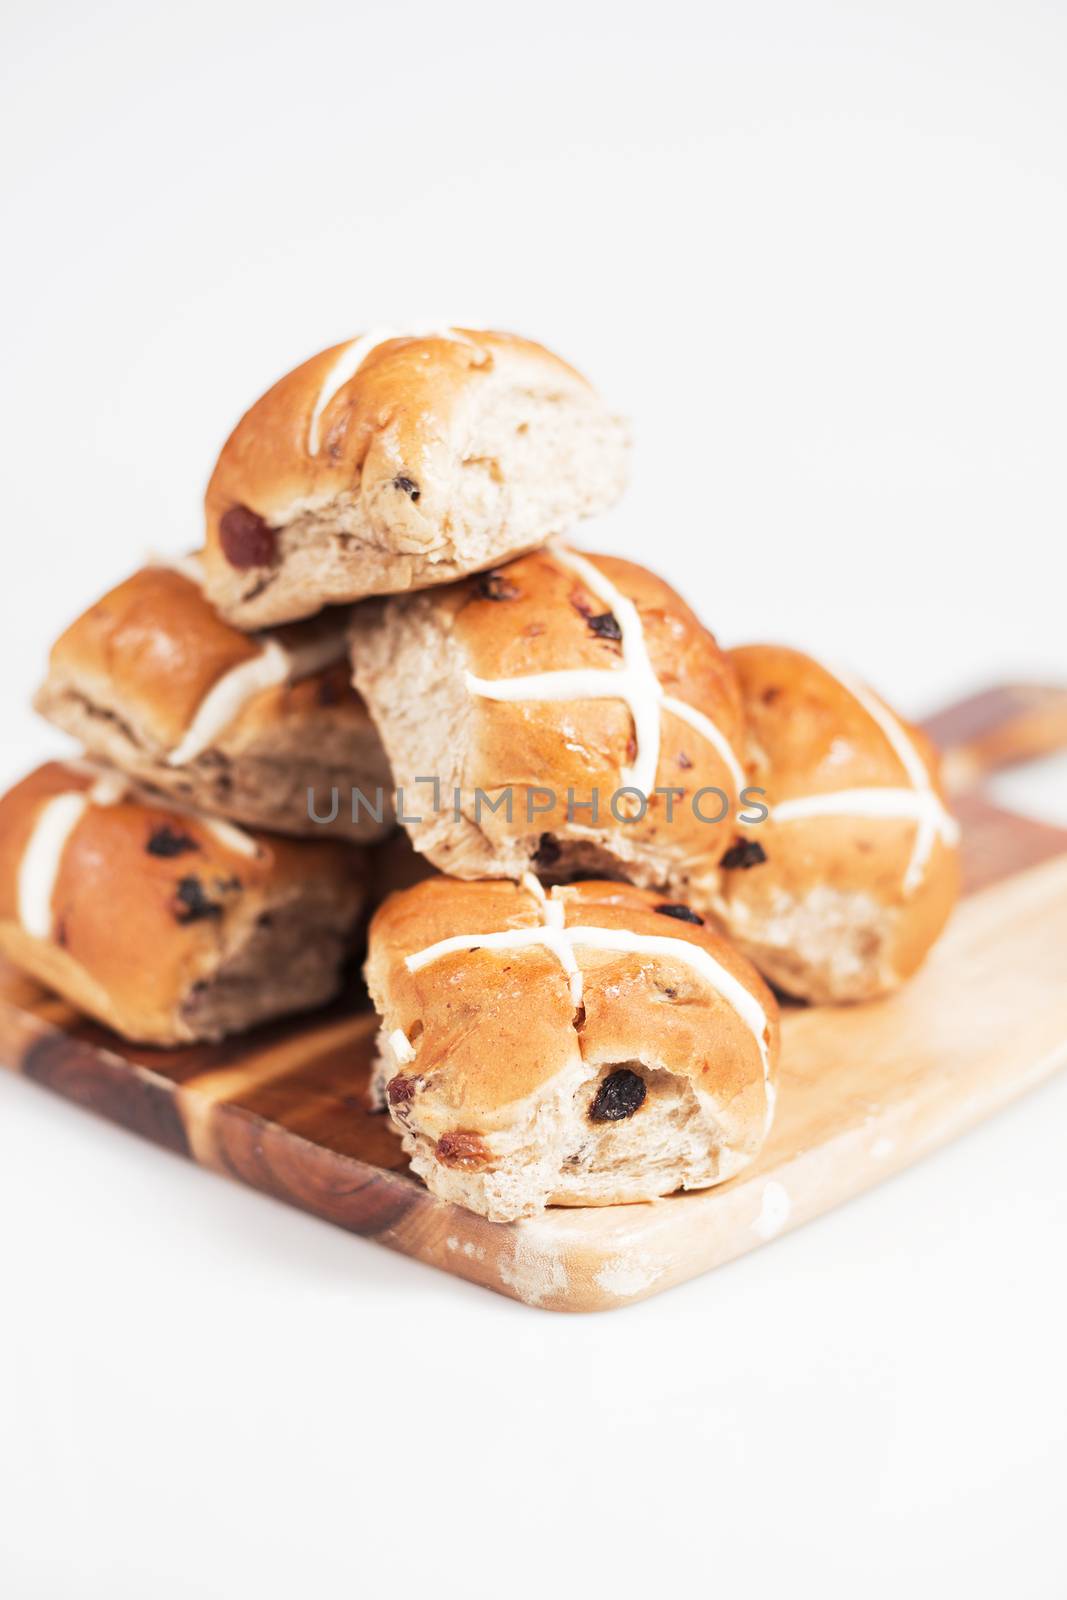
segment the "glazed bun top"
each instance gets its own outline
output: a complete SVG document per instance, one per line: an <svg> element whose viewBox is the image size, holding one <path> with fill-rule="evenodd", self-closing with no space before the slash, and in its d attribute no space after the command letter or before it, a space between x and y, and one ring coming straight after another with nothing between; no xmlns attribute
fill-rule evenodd
<svg viewBox="0 0 1067 1600"><path fill-rule="evenodd" d="M366 872L364 853L341 843L289 841L193 813L148 796L115 772L80 762L51 762L34 771L0 799L0 922L17 927L27 938L51 944L87 973L102 997L91 1009L103 1016L117 1000L127 1016L149 1020L166 1011L217 962L220 945L237 930L253 927L267 891L275 898L316 892L326 900L358 899Z"/></svg>
<svg viewBox="0 0 1067 1600"><path fill-rule="evenodd" d="M528 746L529 781L554 779L559 757L571 733L577 735L571 778L586 780L591 763L605 791L621 782L651 795L658 781L688 783L697 749L711 743L709 754L725 787L734 791L742 774L733 746L741 744L740 706L730 664L713 637L676 592L647 568L609 555L588 557L557 544L463 585L446 603L455 610L454 634L465 650L468 688L478 712L484 761L488 767L494 747ZM549 683L539 675L559 674Z"/></svg>
<svg viewBox="0 0 1067 1600"><path fill-rule="evenodd" d="M276 696L312 679L328 679L329 702L336 716L367 723L367 712L347 679L346 613L339 612L265 636L251 637L222 620L202 593L199 560L191 556L175 566L155 564L138 571L89 608L60 636L50 655L49 692L70 689L134 728L141 743L168 754L172 765L192 761L240 719L279 711Z"/></svg>
<svg viewBox="0 0 1067 1600"><path fill-rule="evenodd" d="M455 876L520 875L530 837L543 834L565 853L583 843L616 855L653 882L669 882L685 870L714 863L732 838L739 794L745 783L741 702L733 667L713 636L669 584L638 564L605 555L585 556L554 540L548 547L455 585L356 609L352 638L356 678L378 726L399 783L436 772L462 792L465 816L475 818L457 850L447 815L418 846ZM474 790L512 799L511 814L475 805ZM410 683L420 684L419 717L410 715ZM552 860L538 857L537 871L552 877ZM530 797L537 797L536 826L531 826Z"/></svg>
<svg viewBox="0 0 1067 1600"><path fill-rule="evenodd" d="M813 875L823 871L831 882L830 865L821 857L847 837L847 819L874 819L886 823L884 850L896 853L901 840L907 846L899 880L906 894L918 888L940 848L955 846L959 831L945 804L935 748L920 730L900 719L875 692L848 675L835 672L798 650L776 645L752 645L729 651L743 694L753 783L765 789L773 827L819 822L825 845L810 859ZM750 830L752 838L762 838L760 827Z"/></svg>
<svg viewBox="0 0 1067 1600"><path fill-rule="evenodd" d="M772 995L748 961L686 908L629 885L589 881L544 892L531 876L520 885L502 881L462 882L438 876L390 897L372 919L366 972L371 993L402 1067L390 1097L404 1094L404 1075L432 1085L447 1122L468 1121L484 1129L506 1126L512 1109L558 1075L579 1052L588 1064L637 1062L679 1075L723 1107L723 1115L762 1136L773 1109L778 1040L777 1010Z"/></svg>
<svg viewBox="0 0 1067 1600"><path fill-rule="evenodd" d="M407 335L380 329L324 351L279 380L240 420L221 452L206 495L208 592L219 607L242 627L261 626L312 613L322 605L442 582L533 546L581 517L606 508L620 494L625 478L627 432L578 373L542 346L511 334L446 328Z"/></svg>
<svg viewBox="0 0 1067 1600"><path fill-rule="evenodd" d="M759 644L733 648L729 653L741 684L753 749L772 765L780 799L792 798L795 794L891 783L904 785L921 766L925 780L936 773L936 752L922 731L906 724L876 694L853 678L834 671L808 654L783 645Z"/></svg>

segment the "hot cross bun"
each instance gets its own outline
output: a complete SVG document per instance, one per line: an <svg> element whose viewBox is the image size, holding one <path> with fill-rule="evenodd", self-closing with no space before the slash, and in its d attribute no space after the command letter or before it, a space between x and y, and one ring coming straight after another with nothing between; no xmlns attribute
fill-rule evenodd
<svg viewBox="0 0 1067 1600"><path fill-rule="evenodd" d="M38 769L0 799L0 952L99 1021L137 1042L164 1045L217 1039L278 1015L315 1006L334 996L364 897L365 864L361 850L339 842L290 840L256 833L146 797L116 773L82 763L50 763Z"/></svg>
<svg viewBox="0 0 1067 1600"><path fill-rule="evenodd" d="M624 884L587 882L545 891L536 880L462 882L438 876L391 896L371 921L365 976L382 1022L380 1083L412 1164L434 1193L497 1220L514 1220L548 1205L598 1205L635 1201L719 1183L749 1163L761 1147L774 1111L779 1026L774 998L749 962L686 907Z"/></svg>
<svg viewBox="0 0 1067 1600"><path fill-rule="evenodd" d="M182 802L240 822L281 832L367 841L387 835L393 823L390 773L382 746L365 707L349 681L343 610L268 635L248 636L221 620L202 593L200 563L191 556L175 567L159 564L141 569L94 604L65 631L52 649L47 679L36 696L37 709L102 759ZM366 797L353 805L353 790Z"/></svg>
<svg viewBox="0 0 1067 1600"><path fill-rule="evenodd" d="M934 749L921 731L904 723L870 688L796 650L759 644L729 652L742 689L747 733L745 760L753 782L765 790L768 815L758 826L741 827L714 874L693 888L693 905L711 914L774 983L791 996L814 1001L860 1001L891 991L916 970L943 928L958 892L958 826L945 805Z"/></svg>
<svg viewBox="0 0 1067 1600"><path fill-rule="evenodd" d="M545 881L563 881L578 875L622 878L684 898L689 880L712 869L731 840L746 781L741 759L743 728L740 696L732 664L684 601L664 582L640 565L605 556L586 556L557 543L455 586L356 607L351 630L355 680L377 724L403 798L402 817L416 848L441 870L458 877L519 876L531 869Z"/></svg>
<svg viewBox="0 0 1067 1600"><path fill-rule="evenodd" d="M514 335L455 328L402 333L381 329L320 353L277 382L241 419L220 454L206 496L207 592L221 612L242 628L257 628L309 615L325 605L446 582L531 548L615 502L625 485L628 431L579 374L543 347Z"/></svg>

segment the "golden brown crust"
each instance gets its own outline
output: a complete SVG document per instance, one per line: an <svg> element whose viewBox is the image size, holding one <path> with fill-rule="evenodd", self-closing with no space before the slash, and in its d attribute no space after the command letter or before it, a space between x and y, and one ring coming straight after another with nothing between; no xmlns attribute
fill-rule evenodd
<svg viewBox="0 0 1067 1600"><path fill-rule="evenodd" d="M628 935L678 942L679 955L574 947L583 987L578 1009L559 958L541 943L518 949L479 948L478 936L511 929L536 929L543 925L539 900L525 887L501 881L463 883L439 876L393 896L378 910L370 926L366 976L386 1031L402 1028L416 1054L397 1071L433 1103L437 1128L482 1133L505 1128L516 1107L545 1088L579 1055L590 1064L638 1060L673 1074L726 1107L730 1118L762 1131L766 1108L764 1069L757 1040L735 1007L680 957L688 944L707 954L752 996L764 1013L772 1086L778 1047L777 1009L768 989L746 959L708 926L660 911L662 897L621 883L585 882L554 891L565 928L604 928ZM405 960L439 941L470 934L470 945L411 972Z"/></svg>
<svg viewBox="0 0 1067 1600"><path fill-rule="evenodd" d="M84 694L136 727L139 737L162 753L179 744L210 688L228 672L258 655L258 643L224 622L207 602L197 585L179 571L164 566L149 566L137 572L102 597L67 628L54 645L50 657L51 682L77 685Z"/></svg>
<svg viewBox="0 0 1067 1600"><path fill-rule="evenodd" d="M714 821L722 810L737 811L738 783L722 752L666 706L660 713L660 746L653 787L673 793L651 795L642 820L626 820L622 790L638 752L632 710L622 698L498 701L467 687L467 673L484 680L506 680L562 671L618 672L625 663L616 620L581 575L566 563L567 552L551 547L442 590L358 608L352 621L355 676L379 727L398 783L412 799L407 812L424 818L410 829L415 843L441 869L462 877L498 874L516 877L531 864L547 881L575 870L611 872L681 891L690 875L708 871L733 836L730 816ZM635 563L599 555L583 558L637 608L651 664L664 693L703 714L733 749L742 751L743 729L739 691L728 659L685 602L663 581ZM442 810L434 817L430 792L416 779L428 773L442 777ZM453 786L462 789L462 820L454 821ZM491 807L510 793L513 819ZM411 693L418 699L419 716L411 716Z"/></svg>
<svg viewBox="0 0 1067 1600"><path fill-rule="evenodd" d="M730 933L775 982L798 997L823 1000L868 998L894 987L915 971L942 929L958 894L958 857L947 816L913 882L908 880L917 847L917 824L912 816L864 814L862 798L856 810L778 818L775 808L805 799L883 790L913 793L920 786L883 725L887 716L916 755L925 784L944 805L936 753L924 733L894 715L880 698L846 683L808 655L780 646L756 645L729 652L740 682L749 734L748 761L754 783L765 790L770 818L744 831L707 896L698 889L695 903L715 908ZM745 847L758 846L763 859L753 861ZM881 707L881 722L871 711Z"/></svg>
<svg viewBox="0 0 1067 1600"><path fill-rule="evenodd" d="M773 782L775 803L799 796L873 786L908 786L909 774L885 733L843 681L813 657L780 644L736 647L728 652L741 689L754 774ZM936 788L940 783L936 750L922 730L891 713L920 755Z"/></svg>
<svg viewBox="0 0 1067 1600"><path fill-rule="evenodd" d="M316 408L330 391L338 361L361 341L325 350L281 379L241 418L220 454L206 495L208 592L222 612L245 628L309 614L320 606L449 580L543 541L582 515L605 508L622 489L626 432L604 409L585 380L558 357L533 342L504 333L457 329L440 333L393 337L371 347L355 375L339 385L318 417ZM571 454L585 432L586 473Z"/></svg>
<svg viewBox="0 0 1067 1600"><path fill-rule="evenodd" d="M30 775L0 799L0 947L12 960L112 1027L138 1041L171 1044L218 1033L211 1023L200 1030L195 1019L197 999L270 921L296 915L317 920L334 935L353 926L360 907L365 866L360 852L338 843L290 841L262 834L246 834L131 793L94 804L98 771L52 762ZM56 854L50 901L51 935L25 925L19 875L48 801L67 795L85 795L89 802ZM271 1014L270 975L264 972L246 998L252 1021ZM123 784L108 774L112 795L121 794ZM316 998L325 998L337 973L335 969ZM280 994L289 975L278 973Z"/></svg>
<svg viewBox="0 0 1067 1600"><path fill-rule="evenodd" d="M497 584L518 592L502 603L482 598L488 586L478 580L459 586L454 633L475 676L491 680L566 669L615 669L622 664L622 643L595 630L605 607L577 574L560 564L551 551L539 551L500 570ZM566 702L500 702L476 697L475 768L486 773L503 766L509 784L527 786L554 783L562 795L572 785L580 802L596 788L609 797L635 754L634 724L625 703L617 700L577 700ZM713 637L678 594L647 568L619 558L597 555L586 559L638 607L651 662L665 693L704 711L734 744L740 744L741 720L737 689L729 663ZM685 801L703 784L721 786L733 796L736 788L722 758L672 712L664 711L656 786L681 788L676 807L680 819L673 834L679 854L701 856L712 850L708 826L695 819ZM665 826L665 801L654 797L643 834ZM545 819L545 832L564 821L565 805Z"/></svg>
<svg viewBox="0 0 1067 1600"><path fill-rule="evenodd" d="M494 1118L501 1108L530 1094L566 1066L574 1051L573 1006L565 973L557 960L543 946L502 954L476 950L476 935L508 928L538 927L540 919L536 902L515 884L502 881L468 884L437 876L389 898L371 920L365 973L373 1001L389 1029L401 1027L416 1048L419 1075L443 1074L441 1093L455 1113L456 1126L466 1128ZM416 974L407 972L404 958L441 940L467 933L473 937L470 952L448 957Z"/></svg>
<svg viewBox="0 0 1067 1600"><path fill-rule="evenodd" d="M389 767L364 704L352 687L344 656L344 614L278 630L268 637L297 663L311 649L322 659L336 640L337 659L295 680L249 690L203 748L176 764L172 760L212 691L233 673L256 664L270 641L249 636L220 619L196 583L179 570L157 564L137 572L103 597L65 630L51 651L48 677L36 697L37 709L102 759L115 763L144 782L188 803L250 825L314 836L332 833L361 840L382 836L390 825L388 804L378 827L364 810L354 827L347 799L351 787L391 789ZM322 826L308 818L307 789L316 791L315 815L328 815L332 786L344 791L336 822Z"/></svg>

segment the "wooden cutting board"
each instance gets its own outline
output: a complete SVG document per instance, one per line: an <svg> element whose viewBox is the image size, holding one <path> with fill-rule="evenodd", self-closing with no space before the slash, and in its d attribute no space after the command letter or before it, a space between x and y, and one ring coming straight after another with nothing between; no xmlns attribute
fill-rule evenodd
<svg viewBox="0 0 1067 1600"><path fill-rule="evenodd" d="M1067 745L1067 689L990 690L927 723L945 752L964 832L967 895L925 968L903 992L887 1000L850 1008L787 1007L783 1019L783 1061L777 1118L766 1148L753 1168L719 1188L634 1206L552 1210L523 1223L499 1225L433 1198L411 1174L385 1118L365 1110L365 1092L376 1019L356 1002L216 1046L164 1051L131 1047L0 963L0 1063L174 1151L386 1246L536 1306L554 1310L601 1310L641 1299L730 1260L882 1180L993 1112L1067 1062L1067 831L1009 814L984 800L974 786L992 769Z"/></svg>

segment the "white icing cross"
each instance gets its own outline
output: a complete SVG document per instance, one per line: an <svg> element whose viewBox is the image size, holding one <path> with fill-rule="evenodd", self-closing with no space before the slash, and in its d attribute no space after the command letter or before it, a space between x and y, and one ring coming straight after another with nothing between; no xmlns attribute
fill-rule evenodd
<svg viewBox="0 0 1067 1600"><path fill-rule="evenodd" d="M409 1065L415 1058L416 1052L404 1030L396 1027L387 1037L385 1043L395 1063L400 1066Z"/></svg>
<svg viewBox="0 0 1067 1600"><path fill-rule="evenodd" d="M199 757L236 718L254 696L268 689L309 677L344 658L347 652L345 632L343 628L296 648L286 648L275 637L263 636L258 654L230 669L207 692L182 740L166 757L167 765L174 767L185 765Z"/></svg>
<svg viewBox="0 0 1067 1600"><path fill-rule="evenodd" d="M321 449L321 419L332 399L355 375L374 349L387 342L398 339L437 338L456 343L472 343L464 335L451 328L432 327L407 331L379 328L355 339L344 346L327 374L316 399L308 427L307 446L309 455L316 456Z"/></svg>
<svg viewBox="0 0 1067 1600"><path fill-rule="evenodd" d="M19 920L27 932L38 939L50 939L53 928L52 902L63 856L73 832L91 806L105 807L120 804L130 792L130 784L120 775L95 767L92 763L76 761L65 763L70 770L92 774L95 780L88 790L63 792L50 797L40 808L20 861L17 880L17 900ZM250 836L228 822L191 813L152 797L152 807L190 817L215 836L223 847L242 855L257 856L260 848Z"/></svg>
<svg viewBox="0 0 1067 1600"><path fill-rule="evenodd" d="M473 695L499 702L530 700L617 699L625 702L633 719L636 756L633 764L622 769L625 784L649 796L655 785L662 733L662 715L665 710L685 722L710 743L727 766L738 792L745 786L745 775L722 731L701 712L664 692L651 662L638 609L591 562L573 552L554 544L551 550L560 564L575 572L616 618L621 634L622 668L589 668L565 669L505 679L484 680L469 672L465 674L467 688Z"/></svg>
<svg viewBox="0 0 1067 1600"><path fill-rule="evenodd" d="M36 938L49 939L52 932L52 900L62 858L69 839L90 806L110 806L121 803L129 789L126 781L117 774L100 772L88 762L75 768L95 775L95 780L89 790L58 793L47 800L38 813L20 861L17 888L19 919L26 931Z"/></svg>
<svg viewBox="0 0 1067 1600"><path fill-rule="evenodd" d="M783 801L772 808L771 816L776 823L823 815L870 816L880 818L904 817L916 821L916 834L904 878L904 894L911 894L919 886L938 836L951 846L959 840L959 827L933 787L925 764L900 722L862 683L841 671L833 671L821 663L828 674L836 679L873 719L886 738L911 782L912 788L878 787L835 791Z"/></svg>
<svg viewBox="0 0 1067 1600"><path fill-rule="evenodd" d="M174 767L185 765L199 757L236 718L250 699L263 691L312 676L345 657L347 653L346 629L341 627L303 645L288 649L270 635L259 636L260 653L229 670L208 690L183 738L166 756L167 765ZM150 565L175 571L202 589L204 576L200 554L195 553L182 557L150 556Z"/></svg>
<svg viewBox="0 0 1067 1600"><path fill-rule="evenodd" d="M555 889L547 894L533 874L524 874L521 885L537 901L542 925L483 934L464 934L446 938L405 958L406 969L414 973L450 954L480 949L503 950L545 946L558 958L568 976L572 1003L578 1008L583 998L583 977L574 952L582 948L661 957L685 963L733 1008L755 1038L762 1066L766 1103L766 1126L771 1125L776 1097L767 1045L768 1019L757 998L708 952L691 941L667 936L639 935L628 930L586 925L565 926L565 905L554 898Z"/></svg>

